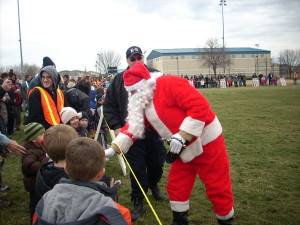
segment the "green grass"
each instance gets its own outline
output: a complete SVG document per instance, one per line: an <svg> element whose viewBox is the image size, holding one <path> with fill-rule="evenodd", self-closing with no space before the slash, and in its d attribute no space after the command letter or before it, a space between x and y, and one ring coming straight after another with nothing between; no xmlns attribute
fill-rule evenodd
<svg viewBox="0 0 300 225"><path fill-rule="evenodd" d="M200 90L207 98L222 124L231 165L231 175L235 200L236 224L247 225L275 225L279 224L296 225L300 224L300 194L299 159L300 143L299 139L300 129L300 85L295 86L289 84L285 87L277 86L236 88L216 89L206 89ZM3 169L3 183L12 187L8 192L8 199L13 202L13 207L0 209L0 224L11 225L22 225L29 224L27 208L29 198L23 187L20 166L20 157L12 156L6 163ZM211 204L207 199L203 185L198 178L196 182L190 202L190 207L189 217L191 225L206 224L204 225L217 224L213 213ZM122 179L122 184L119 193L119 202L129 208L133 207L130 201L130 185L129 176L123 177L116 156L107 163L106 169L107 173L117 179ZM149 198L162 224L171 224L172 216L167 198L162 201L155 201L150 193ZM133 224L153 225L158 223L146 202L146 215ZM161 186L166 198L167 194L164 187L167 182L167 174L170 166L166 163ZM22 130L14 138L21 143Z"/></svg>

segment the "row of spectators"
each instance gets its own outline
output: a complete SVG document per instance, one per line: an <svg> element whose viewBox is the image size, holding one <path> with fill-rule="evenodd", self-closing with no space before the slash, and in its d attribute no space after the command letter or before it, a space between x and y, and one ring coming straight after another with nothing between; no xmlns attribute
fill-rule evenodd
<svg viewBox="0 0 300 225"><path fill-rule="evenodd" d="M226 87L233 87L231 86L237 87L246 86L247 82L247 77L244 75L239 74L237 75L216 75L218 76L211 75L207 75L205 76L201 74L202 75L195 75L190 77L186 75L185 76L181 75L181 77L187 79L190 83L190 84L196 88L216 88L221 86L221 80L225 79L225 83ZM275 76L271 73L267 76L262 75L264 74L259 74L259 76L258 76L254 73L252 77L248 79L255 78L259 79L259 85L262 86L267 85L267 81L269 85L277 85L278 79L279 78Z"/></svg>

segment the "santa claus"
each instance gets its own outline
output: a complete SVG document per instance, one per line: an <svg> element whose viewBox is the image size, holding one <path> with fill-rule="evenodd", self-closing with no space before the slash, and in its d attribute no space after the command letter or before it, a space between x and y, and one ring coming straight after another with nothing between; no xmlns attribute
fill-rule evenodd
<svg viewBox="0 0 300 225"><path fill-rule="evenodd" d="M194 88L189 84L187 80L176 76L156 74L156 77L151 77L146 67L141 63L137 62L134 66L124 72L123 78L125 87L129 93L128 114L128 122L122 129L120 133L113 142L111 148L106 151L106 157L111 157L115 152L120 153L122 150L125 155L128 150L135 140L143 138L146 126L152 126L155 131L164 139L170 140L170 152L181 155L171 165L168 177L168 182L166 188L169 196L171 208L173 212L173 224L188 224L189 200L197 174L205 185L207 195L211 202L219 224L232 224L234 216L233 201L234 203L229 172L229 162L221 126L220 122L214 113L210 108L208 101Z"/></svg>

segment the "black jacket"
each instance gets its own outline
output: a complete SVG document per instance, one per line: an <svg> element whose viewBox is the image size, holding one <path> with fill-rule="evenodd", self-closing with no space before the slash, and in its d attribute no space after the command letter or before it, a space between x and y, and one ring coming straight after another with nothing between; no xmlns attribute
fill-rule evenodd
<svg viewBox="0 0 300 225"><path fill-rule="evenodd" d="M6 92L2 87L1 85L0 87L0 98L3 98Z"/></svg>
<svg viewBox="0 0 300 225"><path fill-rule="evenodd" d="M117 130L115 129L122 128L126 123L127 112L128 100L128 93L124 86L124 82L123 77L124 70L123 72L116 75L107 90L103 107L103 111L104 117L108 124L110 129L113 130ZM158 72L158 70L151 68L146 67L150 73L151 72ZM130 69L129 68L128 66L126 70Z"/></svg>
<svg viewBox="0 0 300 225"><path fill-rule="evenodd" d="M68 106L74 108L77 112L81 112L83 111L90 115L90 97L85 93L79 89L77 88L73 88L65 92L65 97L67 105Z"/></svg>
<svg viewBox="0 0 300 225"><path fill-rule="evenodd" d="M53 189L53 188L62 178L66 178L69 179L69 177L65 172L64 168L60 168L56 167L53 166L53 162L49 162L49 163L42 165L39 169L36 177L36 181L35 186L37 202L40 200L45 193ZM105 174L104 175L100 181L101 181L106 185L102 185L108 188L104 188L102 193L103 193L107 196L112 197L113 200L117 201L117 192L121 183L117 182L116 183L113 187L109 187L111 181L111 177Z"/></svg>

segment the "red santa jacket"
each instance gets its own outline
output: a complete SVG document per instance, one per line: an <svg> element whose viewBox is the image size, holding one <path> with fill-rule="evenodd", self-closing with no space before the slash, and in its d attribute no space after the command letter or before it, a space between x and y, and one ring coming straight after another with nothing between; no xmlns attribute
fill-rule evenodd
<svg viewBox="0 0 300 225"><path fill-rule="evenodd" d="M205 97L197 90L189 84L187 80L173 75L165 75L156 79L156 88L153 100L145 109L145 115L148 122L157 132L162 138L169 139L180 130L185 132L194 136L194 137L183 151L180 156L185 163L190 161L203 152L203 147L218 138L222 132L222 128L218 119L214 113L210 108L209 104ZM126 153L135 140L128 132L128 123L122 129L120 134L116 138L115 142L124 153Z"/></svg>

